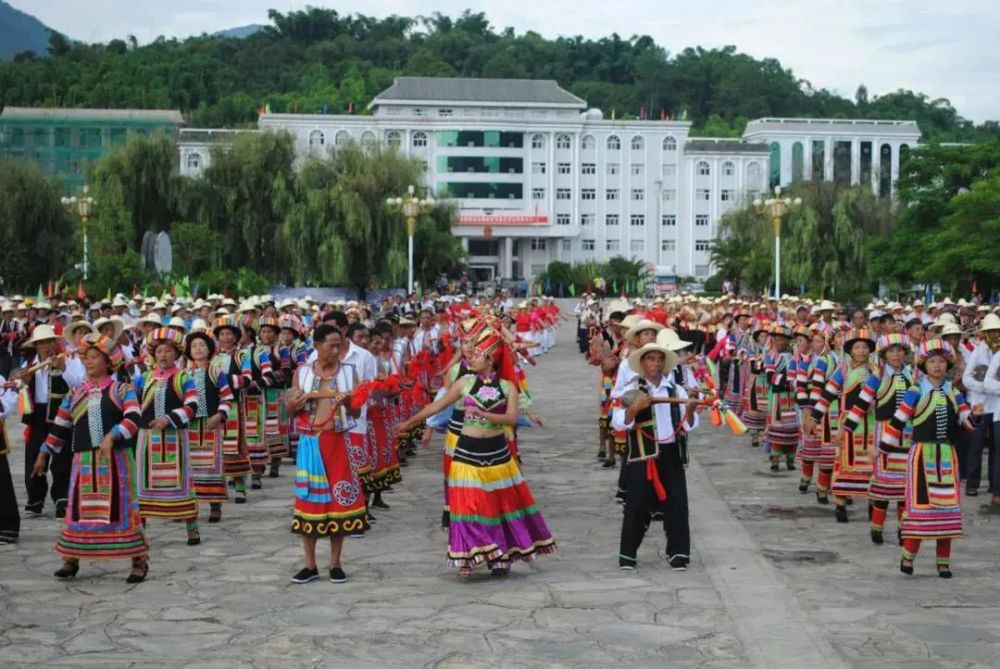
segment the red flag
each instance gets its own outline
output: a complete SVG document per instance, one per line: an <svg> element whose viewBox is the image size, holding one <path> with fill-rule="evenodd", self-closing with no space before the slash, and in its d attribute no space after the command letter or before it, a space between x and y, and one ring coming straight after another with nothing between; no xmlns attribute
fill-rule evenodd
<svg viewBox="0 0 1000 669"><path fill-rule="evenodd" d="M86 294L84 288L82 280L81 279L78 283L77 295L77 299L82 300L86 298Z"/></svg>
<svg viewBox="0 0 1000 669"><path fill-rule="evenodd" d="M665 111L662 107L660 113L660 120L664 122L667 118Z"/></svg>
<svg viewBox="0 0 1000 669"><path fill-rule="evenodd" d="M53 295L53 285L51 280L49 280L47 284L46 291L46 297L50 299Z"/></svg>
<svg viewBox="0 0 1000 669"><path fill-rule="evenodd" d="M354 114L354 108L353 101L349 101L348 106L347 113L350 114Z"/></svg>
<svg viewBox="0 0 1000 669"><path fill-rule="evenodd" d="M975 279L974 279L972 283L971 290L972 294L978 294L977 285L977 283Z"/></svg>
<svg viewBox="0 0 1000 669"><path fill-rule="evenodd" d="M258 109L258 113L259 115L263 115L266 113L266 109L265 106L261 105Z"/></svg>

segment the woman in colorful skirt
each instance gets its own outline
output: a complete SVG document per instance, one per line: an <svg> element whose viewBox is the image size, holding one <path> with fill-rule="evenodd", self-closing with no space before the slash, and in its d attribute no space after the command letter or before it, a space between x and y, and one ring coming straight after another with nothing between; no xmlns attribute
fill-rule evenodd
<svg viewBox="0 0 1000 669"><path fill-rule="evenodd" d="M870 481L868 497L872 508L871 523L871 541L876 544L884 544L883 532L889 503L895 501L897 522L901 523L904 506L907 463L910 444L910 430L905 430L898 446L890 446L885 443L883 436L889 422L895 414L907 391L913 385L913 372L905 362L911 347L909 338L901 334L889 334L879 338L876 346L881 368L879 373L870 376L860 394L857 405L843 417L841 428L852 433L869 414L870 409L874 406L875 432L877 449L874 455L874 471ZM901 525L897 533L901 540Z"/></svg>
<svg viewBox="0 0 1000 669"><path fill-rule="evenodd" d="M196 387L188 374L177 367L177 359L183 348L183 337L176 329L158 328L147 336L148 349L154 360L154 369L135 378L135 387L142 411L137 447L139 512L144 522L149 518L185 519L188 545L199 545L200 537L197 520L198 509L191 466L187 427L198 408Z"/></svg>
<svg viewBox="0 0 1000 669"><path fill-rule="evenodd" d="M274 375L270 351L267 346L254 345L256 322L244 322L244 334L252 343L242 351L242 369L245 404L244 419L244 436L251 464L251 487L256 490L262 488L262 477L270 461L270 453L267 443L267 433L266 420L267 412L265 391L274 385Z"/></svg>
<svg viewBox="0 0 1000 669"><path fill-rule="evenodd" d="M286 387L290 387L291 382L298 366L305 363L310 352L309 348L302 339L305 331L302 322L295 316L291 314L285 314L278 319L281 330L279 337L279 357L282 376L286 381ZM294 462L298 439L294 417L288 415L285 410L288 439L289 456Z"/></svg>
<svg viewBox="0 0 1000 669"><path fill-rule="evenodd" d="M743 422L751 433L751 445L757 448L760 444L760 436L766 426L768 415L767 398L769 390L764 366L765 345L768 335L769 324L761 320L753 329L752 338L743 354L748 371L745 387L746 394L743 413L741 417Z"/></svg>
<svg viewBox="0 0 1000 669"><path fill-rule="evenodd" d="M68 507L61 534L55 549L65 562L54 574L59 579L74 578L78 573L80 560L132 559L132 570L126 580L129 584L144 581L148 571L148 547L141 526L136 497L135 465L132 447L140 418L140 410L136 394L131 385L117 382L112 375L125 361L122 352L115 342L100 334L87 334L79 344L79 350L88 378L63 400L35 466L35 475L45 475L49 455L69 447L73 453Z"/></svg>
<svg viewBox="0 0 1000 669"><path fill-rule="evenodd" d="M816 462L819 456L819 442L815 434L802 428L805 422L806 414L812 411L809 396L809 375L813 357L812 348L812 332L805 325L799 325L794 328L794 350L789 373L793 376L796 405L798 409L800 429L797 456L801 463L802 471L798 488L800 493L806 494L812 481Z"/></svg>
<svg viewBox="0 0 1000 669"><path fill-rule="evenodd" d="M187 363L187 372L194 383L197 393L197 411L188 428L188 436L195 491L198 501L210 505L209 524L221 521L222 503L228 501L228 492L224 475L224 468L222 428L233 400L233 393L229 386L227 370L221 365L224 361L215 355L216 343L206 331L191 331L185 339L185 359Z"/></svg>
<svg viewBox="0 0 1000 669"><path fill-rule="evenodd" d="M464 410L464 423L448 473L449 535L448 561L451 565L458 568L460 576L469 576L476 565L486 562L494 576L507 576L513 560L533 560L537 555L554 552L556 545L510 452L504 434L504 426L515 426L518 416L518 392L512 378L500 378L498 369L509 375L512 365L500 333L490 328L480 333L469 365L472 372L454 383L442 397L426 406L402 426L404 430L462 399Z"/></svg>
<svg viewBox="0 0 1000 669"><path fill-rule="evenodd" d="M450 521L448 495L448 477L456 446L459 440L464 422L464 400L459 400L453 404L445 436L442 461L444 477L444 507L441 524L443 528L447 528ZM463 378L471 372L469 361L475 351L476 338L486 326L484 321L477 319L468 319L461 324L460 358L445 370L444 379L449 389L458 379Z"/></svg>
<svg viewBox="0 0 1000 669"><path fill-rule="evenodd" d="M955 353L949 344L940 339L930 339L916 350L915 363L924 376L906 392L895 414L886 426L882 438L886 448L902 448L904 428L912 426L911 444L907 456L900 570L905 574L912 574L914 561L923 539L936 539L937 572L941 578L951 578L950 559L952 540L962 536L962 512L959 486L960 482L955 444L961 429L972 431L982 412L982 405L977 405L970 410L962 393L953 387L947 377L949 369L955 362Z"/></svg>
<svg viewBox="0 0 1000 669"><path fill-rule="evenodd" d="M764 437L769 455L771 471L777 472L780 468L780 463L783 458L788 471L796 469L794 464L799 438L799 418L796 401L795 388L795 371L792 361L792 354L789 350L792 336L791 328L785 325L775 324L770 331L773 349L765 356L764 363L766 379L769 387L767 400L768 416Z"/></svg>
<svg viewBox="0 0 1000 669"><path fill-rule="evenodd" d="M839 357L834 351L834 344L838 343L840 335L822 324L813 324L810 328L813 334L812 342L813 356L808 374L809 378L809 409L805 417L804 431L814 435L817 443L815 465L818 470L816 493L817 502L824 505L829 504L829 494L837 451L835 440L839 426L840 414L839 397L829 399L818 419L813 418L813 409L823 396L823 391L839 366ZM807 470L804 464L803 477ZM812 467L808 469L811 477Z"/></svg>
<svg viewBox="0 0 1000 669"><path fill-rule="evenodd" d="M340 561L345 536L363 534L369 527L361 481L351 464L348 452L348 434L360 412L351 406L350 397L357 384L353 367L339 364L339 352L342 342L340 333L332 324L317 325L314 335L315 361L298 369L293 386L286 396L286 409L295 416L300 437L296 462L296 476L292 532L301 535L305 565L291 580L298 585L319 579L316 557L316 544L320 538L329 538L331 546L329 576L330 582L341 583L347 578Z"/></svg>
<svg viewBox="0 0 1000 669"><path fill-rule="evenodd" d="M260 339L260 347L266 349L272 364L273 384L263 388L265 414L264 425L264 440L270 460L269 478L277 478L280 474L281 459L289 455L288 433L288 419L284 404L284 395L291 382L291 364L282 365L278 343L280 327L277 317L266 316L259 319L258 335Z"/></svg>
<svg viewBox="0 0 1000 669"><path fill-rule="evenodd" d="M245 404L243 392L242 362L243 352L237 347L241 336L240 327L233 316L225 315L218 317L213 326L213 331L218 341L218 351L211 364L227 375L227 381L233 396L222 426L223 475L235 489L234 501L238 504L246 503L246 479L251 473L251 466L244 436Z"/></svg>
<svg viewBox="0 0 1000 669"><path fill-rule="evenodd" d="M853 431L840 430L831 490L834 498L836 521L843 523L848 522L847 499L855 497L867 497L872 474L875 445L875 415L861 399L861 393L870 376L878 373L878 369L871 361L870 356L874 349L874 339L866 328L852 329L845 334L843 348L845 356L824 389L821 398L813 408L813 420L818 420L829 408L835 398L838 402L842 425L845 415L855 412Z"/></svg>
<svg viewBox="0 0 1000 669"><path fill-rule="evenodd" d="M395 427L390 410L390 404L393 391L388 386L398 384L398 372L395 368L390 349L386 347L391 339L391 326L376 327L371 331L370 352L375 356L376 366L376 379L382 386L374 393L370 395L367 415L370 443L374 445L372 451L373 461L372 482L374 490L370 504L372 508L389 509L389 505L381 498L383 493L402 480L393 437Z"/></svg>

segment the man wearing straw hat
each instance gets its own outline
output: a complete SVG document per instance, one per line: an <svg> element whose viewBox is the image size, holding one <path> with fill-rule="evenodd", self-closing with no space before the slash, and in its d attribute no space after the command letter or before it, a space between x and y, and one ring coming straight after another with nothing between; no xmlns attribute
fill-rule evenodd
<svg viewBox="0 0 1000 669"><path fill-rule="evenodd" d="M994 370L994 377L989 375L990 368L997 369L996 361L1000 356L1000 317L992 313L984 315L979 328L981 340L967 359L965 371L962 378L970 405L981 404L983 408L983 417L970 437L967 456L959 459L966 483L966 496L977 496L982 474L982 454L985 449L988 456L988 484L994 502L1000 503L1000 480L996 477L1000 466L1000 431L996 422L1000 417L1000 384Z"/></svg>
<svg viewBox="0 0 1000 669"><path fill-rule="evenodd" d="M52 326L43 323L35 326L30 339L24 343L24 348L35 350L35 355L29 358L29 369L39 367L32 372L23 369L15 378L24 382L31 409L23 414L22 421L28 427L25 442L25 483L27 494L25 511L38 516L43 510L46 494L50 494L55 505L57 518L64 517L67 504L72 455L68 450L51 458L49 464L52 475L51 489L45 476L32 477L32 472L40 447L44 443L62 400L69 391L82 383L87 375L79 358L56 355L57 336Z"/></svg>
<svg viewBox="0 0 1000 669"><path fill-rule="evenodd" d="M679 432L695 429L699 423L694 404L654 403L654 400L686 400L688 396L683 387L674 383L670 373L678 362L678 355L655 342L650 342L635 350L628 356L628 366L635 375L612 416L613 429L627 431L628 447L624 466L626 494L620 541L619 565L622 570L633 570L637 563L637 553L653 514L662 511L667 544L666 555L670 566L676 571L685 571L690 560L690 539L686 485L683 457L678 444Z"/></svg>

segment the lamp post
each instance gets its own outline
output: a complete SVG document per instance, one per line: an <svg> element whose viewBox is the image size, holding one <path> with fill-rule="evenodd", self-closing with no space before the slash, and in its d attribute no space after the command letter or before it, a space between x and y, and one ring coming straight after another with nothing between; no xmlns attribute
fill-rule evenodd
<svg viewBox="0 0 1000 669"><path fill-rule="evenodd" d="M787 197L781 199L781 185L774 187L774 197L763 201L758 198L753 201L753 206L758 213L764 213L772 218L775 241L775 299L780 298L780 241L782 222L783 218L789 214L792 209L800 206L802 202L800 197L794 199Z"/></svg>
<svg viewBox="0 0 1000 669"><path fill-rule="evenodd" d="M89 248L87 224L91 212L91 208L97 204L96 200L89 195L89 187L84 184L81 197L71 196L61 198L61 203L69 209L75 210L81 219L83 226L83 279L86 281L89 277Z"/></svg>
<svg viewBox="0 0 1000 669"><path fill-rule="evenodd" d="M421 199L415 196L415 187L410 184L406 197L387 197L387 205L394 210L402 212L406 219L408 240L408 275L407 292L412 294L414 281L413 276L414 268L413 259L414 237L417 217L434 206L435 202L432 197Z"/></svg>

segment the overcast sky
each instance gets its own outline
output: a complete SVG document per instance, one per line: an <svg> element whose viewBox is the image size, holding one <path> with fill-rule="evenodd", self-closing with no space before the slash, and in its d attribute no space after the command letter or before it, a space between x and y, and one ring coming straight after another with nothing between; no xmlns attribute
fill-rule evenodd
<svg viewBox="0 0 1000 669"><path fill-rule="evenodd" d="M864 83L872 95L905 88L949 99L962 116L979 122L1000 117L1000 11L997 0L705 0L507 0L498 3L473 0L339 0L139 0L8 0L11 4L73 38L93 42L134 34L142 44L160 35L181 37L253 23L267 23L268 8L286 11L312 6L333 7L342 13L421 15L438 11L455 17L467 8L486 12L494 27L513 26L519 33L531 29L545 36L576 35L599 37L615 32L624 37L647 33L673 54L689 46L717 47L730 44L756 57L774 57L814 84L852 98L859 83Z"/></svg>

